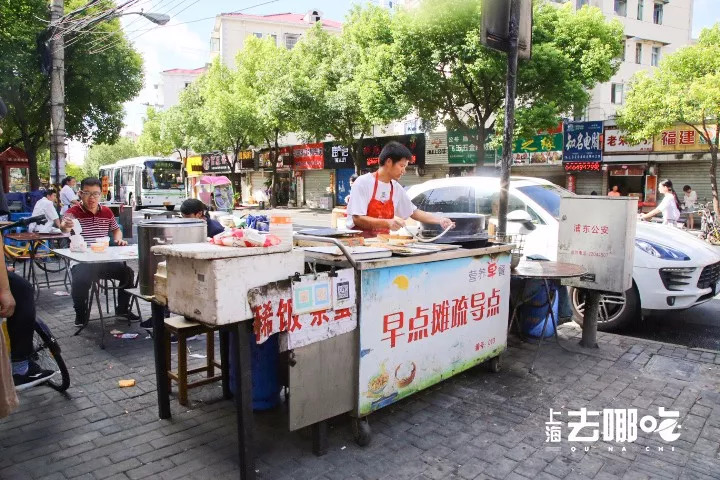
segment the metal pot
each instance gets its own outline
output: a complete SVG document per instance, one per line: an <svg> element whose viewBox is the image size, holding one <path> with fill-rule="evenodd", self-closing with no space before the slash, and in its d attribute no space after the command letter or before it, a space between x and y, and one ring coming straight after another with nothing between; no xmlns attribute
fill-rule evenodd
<svg viewBox="0 0 720 480"><path fill-rule="evenodd" d="M488 238L486 227L487 215L468 213L443 213L435 215L441 215L450 219L455 223L455 228L451 229L444 236L434 241L437 243L466 243L486 241ZM427 239L435 237L441 234L444 230L440 225L424 223L420 222L422 227L419 234L421 238Z"/></svg>
<svg viewBox="0 0 720 480"><path fill-rule="evenodd" d="M207 237L207 226L205 221L198 219L170 218L166 219L154 219L142 222L138 226L139 274L139 286L141 295L154 295L154 277L159 263L165 260L164 256L154 255L151 251L151 247L157 245L197 243L205 242Z"/></svg>

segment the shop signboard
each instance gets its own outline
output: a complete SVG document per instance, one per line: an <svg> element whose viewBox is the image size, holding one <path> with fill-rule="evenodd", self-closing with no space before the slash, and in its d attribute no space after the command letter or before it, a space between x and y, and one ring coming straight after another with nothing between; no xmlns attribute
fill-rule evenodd
<svg viewBox="0 0 720 480"><path fill-rule="evenodd" d="M563 134L563 162L600 162L602 159L602 147L603 121L591 121L589 122L569 122L564 125Z"/></svg>
<svg viewBox="0 0 720 480"><path fill-rule="evenodd" d="M563 162L563 167L566 172L573 172L594 171L601 172L601 166L599 162Z"/></svg>
<svg viewBox="0 0 720 480"><path fill-rule="evenodd" d="M421 166L425 166L425 137L424 133L382 137L377 137L364 139L362 143L361 154L362 166L366 168L373 168L379 166L379 156L384 146L391 141L396 141L404 145L410 150L412 157L410 160L410 165Z"/></svg>
<svg viewBox="0 0 720 480"><path fill-rule="evenodd" d="M237 172L238 169L243 170L250 170L255 168L255 156L253 150L243 150L238 152L235 165L235 171Z"/></svg>
<svg viewBox="0 0 720 480"><path fill-rule="evenodd" d="M226 154L219 152L211 152L213 153L202 154L202 174L221 174L232 173L232 162Z"/></svg>
<svg viewBox="0 0 720 480"><path fill-rule="evenodd" d="M558 165L562 164L562 160L563 140L562 133L549 133L535 135L531 140L516 140L513 146L513 165Z"/></svg>
<svg viewBox="0 0 720 480"><path fill-rule="evenodd" d="M709 146L705 140L704 136L700 135L692 126L677 126L662 131L654 140L654 146L653 150L656 152L709 152ZM711 138L715 138L714 129L710 129ZM697 127L702 130L701 126Z"/></svg>
<svg viewBox="0 0 720 480"><path fill-rule="evenodd" d="M472 139L472 135L476 135L476 133L469 135L469 131L461 131L450 131L447 133L448 153L448 163L451 165L475 165L477 162L477 147ZM496 158L495 151L490 148L487 144L491 138L487 138L486 143L484 164L494 164Z"/></svg>
<svg viewBox="0 0 720 480"><path fill-rule="evenodd" d="M358 415L363 416L430 386L499 354L506 347L509 304L508 300L511 270L509 251L492 256L488 255L367 270L361 272L361 296L363 303L360 313L360 360L358 394Z"/></svg>
<svg viewBox="0 0 720 480"><path fill-rule="evenodd" d="M647 175L645 179L644 197L643 205L648 206L655 206L657 203L657 175Z"/></svg>
<svg viewBox="0 0 720 480"><path fill-rule="evenodd" d="M312 144L297 145L292 147L293 165L293 170L305 170L324 169L324 147L323 143L314 143Z"/></svg>
<svg viewBox="0 0 720 480"><path fill-rule="evenodd" d="M292 148L289 146L279 147L279 159L277 163L277 169L288 169L292 167ZM274 149L264 149L259 152L259 161L260 167L270 169L272 168L272 162L271 158L274 157Z"/></svg>
<svg viewBox="0 0 720 480"><path fill-rule="evenodd" d="M448 164L448 155L447 132L434 132L426 134L426 143L425 147L426 149L425 161L427 165L444 165Z"/></svg>
<svg viewBox="0 0 720 480"><path fill-rule="evenodd" d="M637 144L631 144L627 138L625 133L617 129L607 128L604 130L603 151L604 155L613 154L640 153L653 151L653 143L652 139L645 139Z"/></svg>
<svg viewBox="0 0 720 480"><path fill-rule="evenodd" d="M324 142L324 169L343 169L354 168L354 165L349 147L343 145L336 142Z"/></svg>
<svg viewBox="0 0 720 480"><path fill-rule="evenodd" d="M189 177L195 177L200 176L204 173L203 168L203 157L199 155L187 157L186 164L186 175Z"/></svg>

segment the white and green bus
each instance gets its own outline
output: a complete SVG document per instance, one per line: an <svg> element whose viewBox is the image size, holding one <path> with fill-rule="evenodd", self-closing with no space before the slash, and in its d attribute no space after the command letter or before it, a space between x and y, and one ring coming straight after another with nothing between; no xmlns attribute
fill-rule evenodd
<svg viewBox="0 0 720 480"><path fill-rule="evenodd" d="M145 207L166 207L169 211L173 209L184 201L186 197L182 176L182 162L169 158L147 157L138 157L121 160L112 165L105 165L100 168L99 176L103 185L104 200L116 203L123 203L137 209Z"/></svg>

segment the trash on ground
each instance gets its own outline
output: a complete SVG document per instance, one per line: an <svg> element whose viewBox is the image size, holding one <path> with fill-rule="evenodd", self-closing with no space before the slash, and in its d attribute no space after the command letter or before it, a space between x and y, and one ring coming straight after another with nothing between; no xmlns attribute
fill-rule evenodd
<svg viewBox="0 0 720 480"><path fill-rule="evenodd" d="M205 355L193 353L189 354L189 357L203 359L207 358L207 356Z"/></svg>
<svg viewBox="0 0 720 480"><path fill-rule="evenodd" d="M115 335L123 334L125 332L120 331L116 329L114 329L110 331L110 334Z"/></svg>
<svg viewBox="0 0 720 480"><path fill-rule="evenodd" d="M56 291L52 293L54 294L52 295L59 296L69 296L70 294L69 292L65 291Z"/></svg>
<svg viewBox="0 0 720 480"><path fill-rule="evenodd" d="M118 383L120 388L133 387L136 383L134 379L126 379L124 380L119 380Z"/></svg>
<svg viewBox="0 0 720 480"><path fill-rule="evenodd" d="M122 339L133 339L138 337L140 335L137 333L121 333L123 334L119 334L113 335L117 338Z"/></svg>

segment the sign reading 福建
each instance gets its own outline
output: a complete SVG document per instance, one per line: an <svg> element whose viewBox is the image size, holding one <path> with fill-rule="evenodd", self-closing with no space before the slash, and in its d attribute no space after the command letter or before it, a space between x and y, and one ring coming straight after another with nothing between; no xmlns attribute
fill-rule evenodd
<svg viewBox="0 0 720 480"><path fill-rule="evenodd" d="M602 159L602 147L603 125L603 121L591 121L587 122L570 122L565 124L563 130L563 162L600 162Z"/></svg>
<svg viewBox="0 0 720 480"><path fill-rule="evenodd" d="M606 128L604 131L603 148L603 154L626 153L639 153L652 151L653 147L653 143L652 139L645 139L637 144L632 144L626 137L625 133L617 129Z"/></svg>
<svg viewBox="0 0 720 480"><path fill-rule="evenodd" d="M304 346L354 330L357 325L357 318L355 302L355 293L354 270L349 269L338 270L338 276L333 278L331 285L334 290L335 301L323 309L306 313L299 313L294 310L293 291L290 280L284 280L248 290L248 301L253 313L254 321L253 326L257 344L264 343L272 334L281 333L280 344L282 351Z"/></svg>
<svg viewBox="0 0 720 480"><path fill-rule="evenodd" d="M360 361L358 414L362 416L390 404L499 354L505 348L507 331L510 276L511 272L509 251L493 255L488 255L367 270L361 272Z"/></svg>
<svg viewBox="0 0 720 480"><path fill-rule="evenodd" d="M315 143L313 144L297 145L292 147L293 163L294 170L305 170L324 169L324 148L323 143Z"/></svg>
<svg viewBox="0 0 720 480"><path fill-rule="evenodd" d="M664 130L655 137L653 150L657 152L673 152L678 151L682 152L686 151L691 152L709 152L709 146L705 139L704 135L702 135L694 128L690 126L677 126ZM715 138L715 129L711 127L709 131L711 138ZM703 131L702 126L698 126L699 131Z"/></svg>

